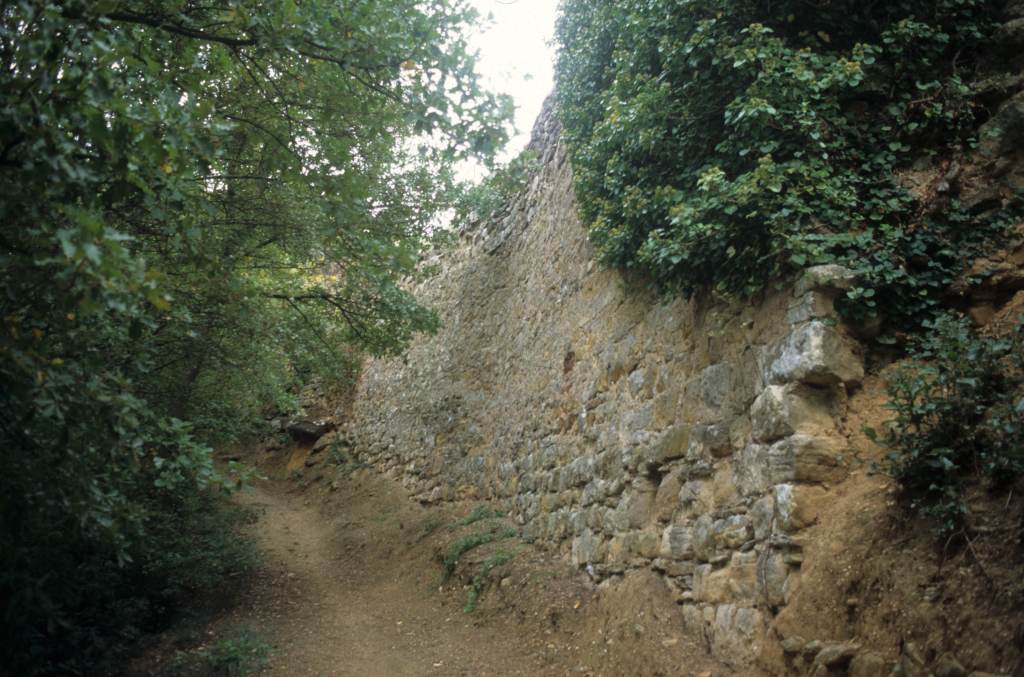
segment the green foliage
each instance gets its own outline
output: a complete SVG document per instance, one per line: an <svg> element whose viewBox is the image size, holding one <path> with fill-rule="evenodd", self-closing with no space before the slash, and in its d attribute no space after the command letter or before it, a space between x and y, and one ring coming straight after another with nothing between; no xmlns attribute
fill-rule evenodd
<svg viewBox="0 0 1024 677"><path fill-rule="evenodd" d="M517 532L511 527L493 528L487 531L477 532L466 535L457 540L453 543L443 561L442 583L447 582L454 572L460 558L463 554L483 545L496 541L516 536Z"/></svg>
<svg viewBox="0 0 1024 677"><path fill-rule="evenodd" d="M514 554L504 551L498 551L484 562L479 570L474 576L467 595L467 601L463 611L470 613L475 610L491 573L495 568L513 560Z"/></svg>
<svg viewBox="0 0 1024 677"><path fill-rule="evenodd" d="M451 163L467 156L488 156L503 139L509 104L480 90L460 31L474 16L461 0L372 0L356 3L241 0L214 4L188 0L68 0L14 0L0 8L0 182L0 566L0 599L3 603L1 664L16 674L90 672L91 661L129 632L120 620L160 618L155 606L169 604L156 572L171 592L189 592L235 561L232 542L216 543L206 512L219 504L214 495L235 484L212 466L209 445L252 433L267 402L287 402L299 381L315 375L337 382L352 377L360 350L384 355L400 351L415 332L433 330L437 318L396 285L415 266L427 224L449 202ZM207 554L194 558L192 539L207 539Z"/></svg>
<svg viewBox="0 0 1024 677"><path fill-rule="evenodd" d="M895 413L881 440L890 450L891 472L910 496L913 507L935 520L939 531L948 535L959 527L966 510L961 492L971 478L988 477L998 485L1006 485L1024 473L1024 322L1009 335L986 337L975 334L966 320L948 314L927 325L927 333L918 340L911 351L912 361L897 368L888 381L889 406ZM868 430L869 436L876 437L876 432Z"/></svg>
<svg viewBox="0 0 1024 677"><path fill-rule="evenodd" d="M260 636L244 628L233 633L230 637L220 640L210 647L187 652L178 652L168 668L161 672L161 677L249 677L261 674L268 664L271 648Z"/></svg>
<svg viewBox="0 0 1024 677"><path fill-rule="evenodd" d="M967 86L980 47L993 28L993 3L977 0L901 0L883 3L829 0L811 10L800 0L767 3L754 0L629 0L617 3L567 0L559 22L557 78L560 112L573 164L580 211L601 259L610 264L649 271L661 286L689 293L708 288L747 296L806 264L840 262L859 272L863 284L845 298L845 311L861 315L882 314L899 326L913 326L937 312L940 297L969 256L1005 231L1005 215L967 215L953 198L937 206L915 198L900 182L900 174L921 160L939 167L971 145L978 109Z"/></svg>
<svg viewBox="0 0 1024 677"><path fill-rule="evenodd" d="M470 525L482 520L500 518L505 516L503 512L493 510L485 504L481 504L476 507L465 517L455 521L450 527L452 529Z"/></svg>

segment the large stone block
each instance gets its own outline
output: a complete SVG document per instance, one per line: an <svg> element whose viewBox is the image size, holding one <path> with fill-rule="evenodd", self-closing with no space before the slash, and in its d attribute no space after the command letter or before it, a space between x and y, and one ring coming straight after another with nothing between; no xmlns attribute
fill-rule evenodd
<svg viewBox="0 0 1024 677"><path fill-rule="evenodd" d="M731 366L725 363L718 363L705 368L702 372L700 378L700 390L702 402L710 409L716 410L722 407L731 393L733 385L733 375Z"/></svg>
<svg viewBox="0 0 1024 677"><path fill-rule="evenodd" d="M742 669L751 665L760 654L765 641L766 623L763 615L758 609L732 604L721 604L715 610L713 622L708 632L712 653L718 659L734 668Z"/></svg>
<svg viewBox="0 0 1024 677"><path fill-rule="evenodd" d="M773 385L766 387L751 406L750 415L752 427L752 437L756 442L770 443L797 432L828 434L835 429L829 406L829 395L827 391L797 383L784 385Z"/></svg>
<svg viewBox="0 0 1024 677"><path fill-rule="evenodd" d="M730 602L752 603L755 599L757 586L757 554L752 553L735 553L726 567L716 570L710 565L702 565L695 568L693 588L694 596L697 601L715 604Z"/></svg>
<svg viewBox="0 0 1024 677"><path fill-rule="evenodd" d="M795 297L801 297L810 292L821 292L834 295L852 287L856 281L856 273L850 269L836 264L825 264L807 268L796 282L793 292Z"/></svg>
<svg viewBox="0 0 1024 677"><path fill-rule="evenodd" d="M689 436L689 443L686 453L687 459L695 461L707 457L721 458L729 455L732 451L732 444L729 426L723 422L714 424L700 424L693 426Z"/></svg>
<svg viewBox="0 0 1024 677"><path fill-rule="evenodd" d="M758 496L766 492L771 484L769 474L769 449L767 445L754 443L746 446L736 454L733 460L733 481L738 492L743 496Z"/></svg>
<svg viewBox="0 0 1024 677"><path fill-rule="evenodd" d="M757 564L757 590L760 597L767 605L775 607L783 605L786 601L787 582L790 572L790 567L782 553L768 548L759 557Z"/></svg>
<svg viewBox="0 0 1024 677"><path fill-rule="evenodd" d="M578 567L591 563L600 561L603 557L603 543L601 539L588 529L578 536L573 539L571 549L571 558L573 565Z"/></svg>
<svg viewBox="0 0 1024 677"><path fill-rule="evenodd" d="M655 499L654 516L656 520L662 523L670 521L679 505L679 493L682 487L682 479L679 470L674 470L664 476L659 484Z"/></svg>
<svg viewBox="0 0 1024 677"><path fill-rule="evenodd" d="M690 430L688 426L682 425L676 425L663 432L647 447L640 454L641 463L651 466L658 466L668 461L683 457L686 453L689 445L689 438Z"/></svg>
<svg viewBox="0 0 1024 677"><path fill-rule="evenodd" d="M848 472L845 462L846 445L842 439L801 434L795 434L772 445L768 453L769 476L773 484L792 482L825 483L842 481L847 476Z"/></svg>
<svg viewBox="0 0 1024 677"><path fill-rule="evenodd" d="M838 383L859 383L864 377L863 361L856 343L836 328L817 319L797 326L792 332L776 349L776 356L770 365L765 381L770 384L781 384L801 382L813 385L832 385Z"/></svg>
<svg viewBox="0 0 1024 677"><path fill-rule="evenodd" d="M669 526L662 533L660 556L667 559L678 560L690 559L694 556L693 545L693 530L691 527L679 526Z"/></svg>

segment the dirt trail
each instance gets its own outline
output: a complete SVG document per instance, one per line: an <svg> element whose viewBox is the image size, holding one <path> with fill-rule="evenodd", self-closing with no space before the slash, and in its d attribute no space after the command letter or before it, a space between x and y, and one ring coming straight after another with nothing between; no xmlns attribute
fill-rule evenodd
<svg viewBox="0 0 1024 677"><path fill-rule="evenodd" d="M370 476L359 483L344 482L329 510L318 506L284 482L266 483L245 495L243 501L261 510L257 530L265 564L254 584L225 622L254 628L274 646L267 675L350 675L363 677L413 675L515 675L566 674L567 666L546 665L500 623L479 624L437 591L439 570L427 547L415 547L429 530L425 511L404 498L388 481Z"/></svg>

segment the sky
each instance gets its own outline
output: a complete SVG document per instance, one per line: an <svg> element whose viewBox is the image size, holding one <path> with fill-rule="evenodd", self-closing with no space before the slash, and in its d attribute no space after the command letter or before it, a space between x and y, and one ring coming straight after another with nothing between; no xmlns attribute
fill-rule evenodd
<svg viewBox="0 0 1024 677"><path fill-rule="evenodd" d="M485 20L488 15L493 15L493 23L484 22L470 37L471 46L479 51L478 71L487 87L493 91L511 94L516 103L515 134L499 159L507 162L528 144L531 129L545 98L553 88L554 27L558 1L554 0L469 0Z"/></svg>

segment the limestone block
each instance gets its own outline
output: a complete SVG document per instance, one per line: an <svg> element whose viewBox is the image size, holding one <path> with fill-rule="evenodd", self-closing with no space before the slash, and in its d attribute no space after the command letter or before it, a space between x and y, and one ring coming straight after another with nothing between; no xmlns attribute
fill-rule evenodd
<svg viewBox="0 0 1024 677"><path fill-rule="evenodd" d="M660 522L667 522L671 520L679 503L679 494L682 487L681 472L677 469L670 472L663 477L658 487L655 499L654 512L654 518Z"/></svg>
<svg viewBox="0 0 1024 677"><path fill-rule="evenodd" d="M764 541L771 535L774 518L775 508L775 500L774 495L767 495L756 501L750 509L751 524L755 541Z"/></svg>
<svg viewBox="0 0 1024 677"><path fill-rule="evenodd" d="M654 507L655 492L648 482L637 487L635 482L633 489L625 498L628 527L635 529L644 527L651 521Z"/></svg>
<svg viewBox="0 0 1024 677"><path fill-rule="evenodd" d="M715 553L714 531L713 530L714 522L713 518L707 514L702 514L695 522L693 526L692 545L694 554L698 560L705 562L709 561Z"/></svg>
<svg viewBox="0 0 1024 677"><path fill-rule="evenodd" d="M643 530L629 533L623 536L626 551L629 556L651 559L659 555L660 538L658 533L652 530Z"/></svg>
<svg viewBox="0 0 1024 677"><path fill-rule="evenodd" d="M714 545L717 551L726 551L738 548L751 539L751 529L750 518L745 515L734 515L715 522L712 528Z"/></svg>
<svg viewBox="0 0 1024 677"><path fill-rule="evenodd" d="M757 574L757 591L760 598L770 606L777 607L783 605L786 599L786 585L790 571L790 567L782 553L769 549L763 552L758 559Z"/></svg>
<svg viewBox="0 0 1024 677"><path fill-rule="evenodd" d="M859 383L864 377L863 360L854 341L835 328L819 320L815 320L796 326L792 332L776 349L776 356L770 365L765 381L771 384L781 384L801 382L813 385L831 385L837 383Z"/></svg>
<svg viewBox="0 0 1024 677"><path fill-rule="evenodd" d="M706 368L701 372L700 381L700 390L702 402L709 408L715 410L721 408L732 390L733 382L732 368L726 363L717 363Z"/></svg>
<svg viewBox="0 0 1024 677"><path fill-rule="evenodd" d="M809 291L796 299L790 304L785 317L787 324L797 324L814 319L821 319L835 316L834 295L817 291Z"/></svg>
<svg viewBox="0 0 1024 677"><path fill-rule="evenodd" d="M828 434L836 429L829 409L829 392L797 383L784 385L773 385L766 387L753 403L750 412L753 439L758 442L770 443L797 432Z"/></svg>
<svg viewBox="0 0 1024 677"><path fill-rule="evenodd" d="M715 657L733 668L742 669L752 664L761 653L766 631L764 616L758 609L728 604L724 604L717 607L709 633L710 644L712 653Z"/></svg>
<svg viewBox="0 0 1024 677"><path fill-rule="evenodd" d="M852 287L856 280L856 274L852 270L837 264L825 264L807 268L794 286L794 296L801 297L812 291L837 293Z"/></svg>
<svg viewBox="0 0 1024 677"><path fill-rule="evenodd" d="M714 424L699 424L693 427L690 433L686 457L692 460L708 457L721 458L729 455L732 451L732 445L729 425L722 423Z"/></svg>
<svg viewBox="0 0 1024 677"><path fill-rule="evenodd" d="M797 482L819 483L836 482L843 480L847 475L844 459L845 445L843 439L807 435L798 433L773 444L768 451L768 463L769 473L772 483Z"/></svg>
<svg viewBox="0 0 1024 677"><path fill-rule="evenodd" d="M678 526L669 526L662 533L660 556L667 559L676 560L690 559L694 556L693 545L693 529L690 527Z"/></svg>
<svg viewBox="0 0 1024 677"><path fill-rule="evenodd" d="M716 570L710 565L702 565L695 568L693 588L695 600L713 604L720 604L730 602L749 602L754 599L756 592L757 566L755 553L735 553L726 567Z"/></svg>
<svg viewBox="0 0 1024 677"><path fill-rule="evenodd" d="M649 466L658 466L668 461L683 457L688 449L690 430L688 426L682 425L676 425L662 433L648 446L641 452L642 462Z"/></svg>
<svg viewBox="0 0 1024 677"><path fill-rule="evenodd" d="M770 485L769 476L769 446L761 444L749 444L736 454L732 467L733 475L733 483L741 496L755 496L763 494L767 491Z"/></svg>
<svg viewBox="0 0 1024 677"><path fill-rule="evenodd" d="M661 429L675 422L679 414L680 396L680 391L675 388L668 388L653 398L653 424L655 428Z"/></svg>

